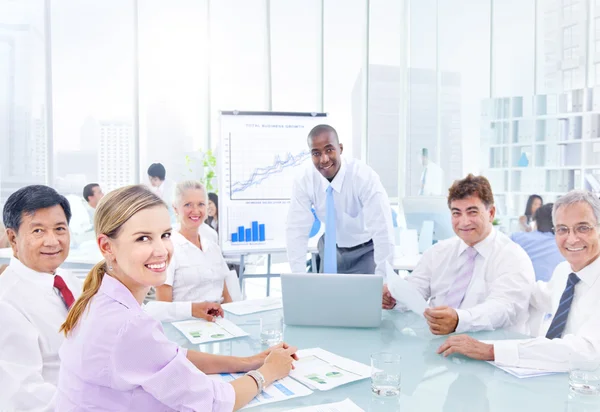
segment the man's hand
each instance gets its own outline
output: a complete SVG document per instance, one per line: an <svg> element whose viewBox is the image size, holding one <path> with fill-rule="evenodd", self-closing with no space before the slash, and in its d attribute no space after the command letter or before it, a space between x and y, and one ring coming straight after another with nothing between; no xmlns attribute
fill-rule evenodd
<svg viewBox="0 0 600 412"><path fill-rule="evenodd" d="M454 353L462 354L470 358L478 360L495 361L494 346L490 344L486 344L475 339L467 335L457 335L449 337L438 349L437 353L446 357Z"/></svg>
<svg viewBox="0 0 600 412"><path fill-rule="evenodd" d="M382 304L382 308L388 310L393 309L396 305L396 300L392 297L391 293L390 293L387 285L383 285Z"/></svg>
<svg viewBox="0 0 600 412"><path fill-rule="evenodd" d="M430 331L435 335L444 335L449 334L455 331L459 320L456 310L447 306L440 306L433 308L429 308L425 310L424 315L430 328Z"/></svg>
<svg viewBox="0 0 600 412"><path fill-rule="evenodd" d="M209 321L214 322L217 316L219 317L223 317L224 313L222 308L220 304L211 302L193 302L192 305L192 316L196 318L201 318Z"/></svg>

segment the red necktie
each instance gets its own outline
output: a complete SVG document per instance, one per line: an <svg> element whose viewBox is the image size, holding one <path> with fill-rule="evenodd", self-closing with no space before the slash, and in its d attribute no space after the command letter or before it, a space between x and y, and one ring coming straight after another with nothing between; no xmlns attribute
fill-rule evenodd
<svg viewBox="0 0 600 412"><path fill-rule="evenodd" d="M58 289L61 294L66 305L68 310L72 306L75 300L73 295L62 278L56 274L54 277L54 287Z"/></svg>

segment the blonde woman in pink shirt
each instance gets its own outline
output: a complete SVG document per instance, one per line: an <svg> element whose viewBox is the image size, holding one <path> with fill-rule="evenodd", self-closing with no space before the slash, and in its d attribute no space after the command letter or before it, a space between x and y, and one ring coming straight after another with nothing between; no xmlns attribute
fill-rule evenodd
<svg viewBox="0 0 600 412"><path fill-rule="evenodd" d="M71 309L61 329L67 337L59 352L61 363L56 399L56 411L95 411L230 411L240 409L256 396L262 387L288 375L291 370L296 348L282 344L256 355L245 358L207 354L182 348L167 339L159 322L147 315L140 307L150 287L163 284L173 249L170 238L171 230L167 207L161 199L142 186L128 186L109 193L99 203L94 221L98 245L105 259L93 268L86 278L83 292ZM242 371L250 374L229 383L212 380L204 374Z"/></svg>

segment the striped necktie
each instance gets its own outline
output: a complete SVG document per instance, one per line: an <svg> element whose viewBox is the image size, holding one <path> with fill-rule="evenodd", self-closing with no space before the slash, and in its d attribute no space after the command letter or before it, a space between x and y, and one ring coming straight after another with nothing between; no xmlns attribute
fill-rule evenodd
<svg viewBox="0 0 600 412"><path fill-rule="evenodd" d="M575 273L571 273L568 278L567 284L561 297L559 305L555 315L546 335L546 338L550 339L561 338L563 332L566 326L570 309L574 297L575 285L581 280Z"/></svg>
<svg viewBox="0 0 600 412"><path fill-rule="evenodd" d="M467 262L462 266L460 271L454 281L446 297L445 302L447 306L457 309L463 301L474 271L475 259L478 253L473 247L469 247L464 252L467 256Z"/></svg>

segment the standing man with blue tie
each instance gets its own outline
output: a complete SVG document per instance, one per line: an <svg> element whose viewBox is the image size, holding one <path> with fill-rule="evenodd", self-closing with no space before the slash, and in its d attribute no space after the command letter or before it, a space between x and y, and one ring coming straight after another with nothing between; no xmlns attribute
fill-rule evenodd
<svg viewBox="0 0 600 412"><path fill-rule="evenodd" d="M309 233L314 221L311 206L315 209L316 215L325 225L325 234L319 241L318 246L321 263L320 272L329 273L380 274L385 276L387 264L392 265L394 249L392 220L389 199L379 177L371 167L356 159L347 159L342 157L343 147L334 128L328 125L318 125L312 129L307 138L313 165L304 170L294 183L287 224L287 250L292 272L301 273L306 271L306 256Z"/></svg>
<svg viewBox="0 0 600 412"><path fill-rule="evenodd" d="M543 323L539 331L532 331L537 338L531 339L497 341L493 343L484 343L465 335L459 335L448 338L438 351L446 356L456 352L475 359L494 361L502 366L568 371L572 355L583 358L596 359L600 353L600 261L600 234L599 230L600 214L600 200L589 191L575 190L561 197L554 203L553 218L558 248L567 261L558 264L549 282L538 282L531 299L532 316L543 316Z"/></svg>

